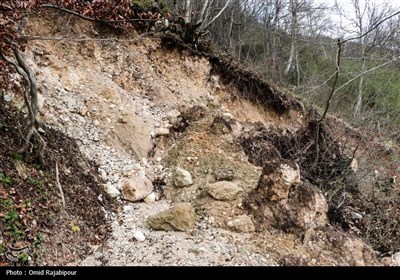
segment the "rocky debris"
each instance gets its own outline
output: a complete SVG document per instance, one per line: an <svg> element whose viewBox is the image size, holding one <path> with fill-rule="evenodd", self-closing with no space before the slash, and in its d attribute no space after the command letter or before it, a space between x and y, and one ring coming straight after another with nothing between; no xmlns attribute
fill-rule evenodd
<svg viewBox="0 0 400 280"><path fill-rule="evenodd" d="M121 194L119 190L113 185L109 183L105 185L105 192L112 198L116 198L120 196Z"/></svg>
<svg viewBox="0 0 400 280"><path fill-rule="evenodd" d="M174 178L174 184L176 187L183 188L191 186L193 183L192 177L190 173L186 170L178 167L175 171Z"/></svg>
<svg viewBox="0 0 400 280"><path fill-rule="evenodd" d="M144 202L150 204L150 203L154 203L156 200L156 195L153 191L150 195L145 198L144 197Z"/></svg>
<svg viewBox="0 0 400 280"><path fill-rule="evenodd" d="M214 172L214 177L216 181L232 181L234 179L235 175L233 170L231 169L221 169Z"/></svg>
<svg viewBox="0 0 400 280"><path fill-rule="evenodd" d="M134 202L141 200L149 196L152 192L154 188L152 182L146 177L142 177L144 176L137 175L123 181L122 186L122 191L123 197L124 199L129 201Z"/></svg>
<svg viewBox="0 0 400 280"><path fill-rule="evenodd" d="M13 94L6 94L3 96L3 100L6 102L9 102L13 101L14 97Z"/></svg>
<svg viewBox="0 0 400 280"><path fill-rule="evenodd" d="M175 57L157 47L157 43L144 40L132 48L115 43L119 50L118 61L110 64L109 50L88 42L95 50L96 66L91 59L78 59L76 64L67 64L62 57L73 57L75 48L72 43L70 48L62 49L52 46L57 62L57 69L46 68L44 72L36 66L35 71L40 72L39 79L48 83L48 90L44 91L46 95L46 119L78 141L83 152L100 166L106 182L118 188L123 185L117 183L135 174L145 172L146 176L152 180L159 175L155 168L153 177L147 169L155 163L142 161L142 157L147 157L154 147L154 140L149 135L155 136L156 128L170 127L165 123L166 119L174 126L170 128L171 133L182 132L192 123L204 117L210 117L210 108L198 106L197 100L204 100L205 94L209 96L210 85L204 85L205 77L209 75L210 69L207 59L189 58L189 65L196 73L178 73L181 56ZM155 231L143 226L143 221L150 215L169 208L169 202L161 200L154 203L128 204L120 214L107 213L112 220L113 237L108 240L107 244L84 261L78 263L86 265L102 264L100 260L107 262L107 265L223 265L226 260L235 265L263 265L276 264L269 255L269 251L260 245L260 240L266 240L278 255L285 251L305 250L300 244L286 246L280 238L292 241L293 235L271 234L265 231L250 240L243 235L215 227L214 219L198 223L203 229L188 239L184 233ZM279 156L279 152L272 144L269 148L256 138L255 145L247 146L250 161L260 166L266 161ZM230 132L220 138L237 137L242 133L243 127L228 114L220 114L215 126L217 132ZM270 202L258 191L259 202L265 203L263 207L254 200L252 202L266 220L274 220L274 213L268 206ZM254 228L251 218L235 218L228 222L232 230L236 227L242 228L239 232ZM132 242L125 237L132 236L132 229L138 227L148 242L135 242L135 252L132 252ZM175 110L165 114L165 108L177 108L181 106L193 106L182 113ZM224 217L222 223L232 216L231 208L228 207L221 212ZM130 79L122 86L113 82L124 76ZM202 253L196 256L186 248L200 248ZM285 200L294 194L297 200L301 201L301 193L295 194L289 190ZM216 181L231 181L230 175L222 175ZM193 172L197 183L202 182L199 174L194 167ZM223 89L219 92L223 98L230 96L231 92L227 92ZM282 193L274 189L275 198L286 195L286 190ZM273 208L282 212L290 213L295 209L277 208ZM212 201L212 204L230 205L226 202ZM325 248L332 260L337 257ZM301 184L292 184L294 189L301 189ZM312 208L312 204L305 203L303 209ZM176 141L185 141L179 138L180 134L176 133ZM151 201L152 193L143 199ZM209 166L206 175L210 174L213 167ZM306 250L297 255L306 254L305 258L309 257ZM234 114L238 116L246 112L244 110ZM192 192L191 187L180 191ZM254 222L258 223L260 219L255 215ZM54 91L54 86L65 87ZM156 70L151 62L157 61ZM176 167L166 164L165 169ZM222 263L216 258L223 255ZM241 179L241 174L237 171L236 177ZM165 222L169 228L174 228L170 223ZM149 49L153 50L151 55L146 54ZM352 250L353 246L346 246L347 250ZM280 200L276 200L272 203L279 204ZM130 166L129 170L123 170L126 166ZM248 189L247 185L243 184L243 189ZM355 250L360 250L360 246L355 246ZM189 78L181 74L190 74ZM245 139L242 143L251 143ZM294 216L294 220L303 219ZM158 97L156 92L163 92ZM306 217L305 212L299 216ZM72 67L77 71L69 71ZM185 162L189 167L193 164ZM133 57L135 63L130 63ZM152 61L147 60L151 56Z"/></svg>
<svg viewBox="0 0 400 280"><path fill-rule="evenodd" d="M173 124L177 123L179 120L179 118L181 114L178 110L173 110L167 113L167 118L170 123Z"/></svg>
<svg viewBox="0 0 400 280"><path fill-rule="evenodd" d="M142 242L146 240L146 238L144 234L140 230L136 230L135 232L134 230L133 237L136 241Z"/></svg>
<svg viewBox="0 0 400 280"><path fill-rule="evenodd" d="M390 265L395 266L400 266L400 252L398 252L393 255L392 256L392 264Z"/></svg>
<svg viewBox="0 0 400 280"><path fill-rule="evenodd" d="M386 257L382 258L381 262L383 266L391 266L392 264L392 258L390 257Z"/></svg>
<svg viewBox="0 0 400 280"><path fill-rule="evenodd" d="M196 224L197 220L197 216L191 204L187 203L181 203L176 205L170 209L149 217L147 221L150 227L156 230L173 231L185 231L187 232L195 229Z"/></svg>
<svg viewBox="0 0 400 280"><path fill-rule="evenodd" d="M215 90L220 89L221 87L219 83L219 76L215 75L211 75L210 80L212 89Z"/></svg>
<svg viewBox="0 0 400 280"><path fill-rule="evenodd" d="M158 128L155 132L155 136L158 137L163 136L167 136L171 133L170 132L169 128L163 127L162 128Z"/></svg>
<svg viewBox="0 0 400 280"><path fill-rule="evenodd" d="M236 232L243 233L255 232L255 227L251 218L252 217L250 217L246 215L243 215L227 222L227 226L231 229Z"/></svg>
<svg viewBox="0 0 400 280"><path fill-rule="evenodd" d="M210 130L212 134L219 135L227 134L231 132L232 132L232 128L233 122L230 118L227 118L223 116L218 116L216 117L215 117L213 122L210 127Z"/></svg>
<svg viewBox="0 0 400 280"><path fill-rule="evenodd" d="M207 191L214 199L224 201L231 201L236 199L241 192L243 192L243 188L239 187L237 183L225 181L221 181L209 185L207 188Z"/></svg>
<svg viewBox="0 0 400 280"><path fill-rule="evenodd" d="M300 170L298 165L284 160L277 159L265 165L256 190L250 193L247 203L251 209L256 211L259 220L262 224L266 220L284 230L301 234L311 229L322 227L327 224L328 220L327 216L328 206L322 194L308 182L302 183L300 179Z"/></svg>
<svg viewBox="0 0 400 280"><path fill-rule="evenodd" d="M359 164L357 159L356 158L352 158L354 159L352 160L350 166L354 173L357 173L359 170Z"/></svg>
<svg viewBox="0 0 400 280"><path fill-rule="evenodd" d="M355 266L364 266L370 264L370 263L374 258L374 254L372 249L368 247L365 243L358 239L354 238L347 238L344 243L342 248L343 254L344 255L345 255L348 262L349 263Z"/></svg>

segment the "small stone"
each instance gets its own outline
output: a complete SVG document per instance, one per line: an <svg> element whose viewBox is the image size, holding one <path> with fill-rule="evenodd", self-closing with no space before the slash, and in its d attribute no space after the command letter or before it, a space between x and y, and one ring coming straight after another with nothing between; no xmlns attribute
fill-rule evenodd
<svg viewBox="0 0 400 280"><path fill-rule="evenodd" d="M195 229L196 224L197 220L197 216L195 212L193 207L188 203L179 203L174 207L170 209L149 217L147 221L150 227L156 230L173 231L185 231L187 232Z"/></svg>
<svg viewBox="0 0 400 280"><path fill-rule="evenodd" d="M170 123L172 124L176 123L178 119L181 114L178 110L173 110L167 113L167 117Z"/></svg>
<svg viewBox="0 0 400 280"><path fill-rule="evenodd" d="M246 215L242 215L230 221L228 221L227 226L231 229L235 231L240 233L253 232L255 231L255 227L250 217Z"/></svg>
<svg viewBox="0 0 400 280"><path fill-rule="evenodd" d="M222 182L217 182L208 186L207 191L211 196L217 200L226 201L231 201L236 199L239 194L239 193L243 192L243 189L239 187L237 183L230 182L224 181L220 181Z"/></svg>
<svg viewBox="0 0 400 280"><path fill-rule="evenodd" d="M46 132L43 128L39 127L38 130L38 132L42 134L46 134Z"/></svg>
<svg viewBox="0 0 400 280"><path fill-rule="evenodd" d="M101 123L97 120L96 120L92 123L96 126L97 126Z"/></svg>
<svg viewBox="0 0 400 280"><path fill-rule="evenodd" d="M89 110L85 107L81 107L79 111L79 114L82 116L86 116L86 115L88 111Z"/></svg>
<svg viewBox="0 0 400 280"><path fill-rule="evenodd" d="M134 202L141 200L145 198L151 194L154 188L152 183L148 178L139 176L134 176L129 179L125 179L122 184L122 192L124 199L129 201Z"/></svg>
<svg viewBox="0 0 400 280"><path fill-rule="evenodd" d="M145 198L144 197L144 202L148 204L154 203L156 200L156 195L154 192L152 193L148 196Z"/></svg>
<svg viewBox="0 0 400 280"><path fill-rule="evenodd" d="M108 184L107 186L106 184L106 188L105 190L108 195L112 198L117 198L121 194L119 190L117 188L110 184Z"/></svg>
<svg viewBox="0 0 400 280"><path fill-rule="evenodd" d="M107 179L107 174L105 170L101 169L99 169L100 177L104 180L106 181Z"/></svg>
<svg viewBox="0 0 400 280"><path fill-rule="evenodd" d="M176 118L180 116L181 114L178 110L174 109L175 110L172 110L167 113L167 117L170 118Z"/></svg>
<svg viewBox="0 0 400 280"><path fill-rule="evenodd" d="M165 127L163 128L158 128L155 132L155 134L157 137L162 136L166 136L170 134L170 132L169 128L165 128Z"/></svg>
<svg viewBox="0 0 400 280"><path fill-rule="evenodd" d="M392 266L400 266L400 252L398 252L393 255L392 256Z"/></svg>
<svg viewBox="0 0 400 280"><path fill-rule="evenodd" d="M216 171L214 174L214 178L218 181L231 181L233 180L235 175L234 176L234 171L231 169L223 169Z"/></svg>
<svg viewBox="0 0 400 280"><path fill-rule="evenodd" d="M7 102L11 102L13 99L14 98L13 95L9 94L7 94L3 96L4 101Z"/></svg>
<svg viewBox="0 0 400 280"><path fill-rule="evenodd" d="M134 239L140 242L142 242L146 240L146 237L145 236L141 231L137 230L133 233L133 237L136 238Z"/></svg>
<svg viewBox="0 0 400 280"><path fill-rule="evenodd" d="M392 264L392 258L390 257L385 257L383 258L382 258L381 262L383 265L384 266L391 266Z"/></svg>
<svg viewBox="0 0 400 280"><path fill-rule="evenodd" d="M178 187L182 188L191 186L193 183L192 177L190 173L186 170L178 167L175 172L174 180L174 184L177 188Z"/></svg>
<svg viewBox="0 0 400 280"><path fill-rule="evenodd" d="M352 212L352 215L353 219L360 220L364 217L360 214L356 212Z"/></svg>

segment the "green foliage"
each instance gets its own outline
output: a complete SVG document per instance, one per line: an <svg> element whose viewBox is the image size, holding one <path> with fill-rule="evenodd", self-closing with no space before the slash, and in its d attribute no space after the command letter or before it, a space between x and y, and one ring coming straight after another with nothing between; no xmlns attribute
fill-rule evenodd
<svg viewBox="0 0 400 280"><path fill-rule="evenodd" d="M8 236L12 238L17 241L24 240L25 236L22 230L21 231L22 225L19 220L19 216L15 209L12 209L5 215L4 220L6 224L5 228Z"/></svg>
<svg viewBox="0 0 400 280"><path fill-rule="evenodd" d="M12 179L11 178L6 176L2 173L0 173L0 183L5 184L5 185L11 183L12 181Z"/></svg>
<svg viewBox="0 0 400 280"><path fill-rule="evenodd" d="M6 248L3 243L0 243L0 255L4 254L6 252Z"/></svg>
<svg viewBox="0 0 400 280"><path fill-rule="evenodd" d="M8 210L10 210L12 207L12 202L8 199L7 199L0 197L0 205L1 209Z"/></svg>
<svg viewBox="0 0 400 280"><path fill-rule="evenodd" d="M18 260L23 264L27 263L29 259L30 256L29 255L27 252L23 252L19 254L18 255Z"/></svg>
<svg viewBox="0 0 400 280"><path fill-rule="evenodd" d="M45 181L43 180L30 177L27 179L28 183L29 183L37 187L41 190L43 190L45 186Z"/></svg>
<svg viewBox="0 0 400 280"><path fill-rule="evenodd" d="M12 156L13 160L18 161L22 161L24 160L24 156L21 154L15 151L14 150L11 154L11 158Z"/></svg>

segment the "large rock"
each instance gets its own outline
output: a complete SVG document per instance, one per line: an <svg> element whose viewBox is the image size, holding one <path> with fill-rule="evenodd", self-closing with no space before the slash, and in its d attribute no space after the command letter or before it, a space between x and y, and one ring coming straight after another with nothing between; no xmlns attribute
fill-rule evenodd
<svg viewBox="0 0 400 280"><path fill-rule="evenodd" d="M245 215L243 215L227 222L227 226L234 231L241 233L252 232L256 231L255 230L255 227L252 220L249 216Z"/></svg>
<svg viewBox="0 0 400 280"><path fill-rule="evenodd" d="M236 199L239 194L239 193L243 192L243 189L236 183L224 181L220 181L209 185L207 189L207 191L211 196L217 200L226 201L231 201Z"/></svg>
<svg viewBox="0 0 400 280"><path fill-rule="evenodd" d="M174 179L174 184L177 188L178 187L182 188L191 186L193 183L192 177L190 173L186 170L181 168L177 168L175 172Z"/></svg>
<svg viewBox="0 0 400 280"><path fill-rule="evenodd" d="M143 199L147 197L152 193L153 189L154 188L152 183L148 178L140 176L134 176L132 177L124 180L122 184L122 192L124 199L129 200L127 201L135 202Z"/></svg>
<svg viewBox="0 0 400 280"><path fill-rule="evenodd" d="M263 171L256 190L249 194L249 199L246 201L256 213L258 220L263 219L268 224L273 224L279 228L302 235L306 232L326 225L328 221L327 214L328 206L322 194L313 186L307 181L302 183L300 179L300 170L298 165L281 159L277 159L268 163L264 166Z"/></svg>
<svg viewBox="0 0 400 280"><path fill-rule="evenodd" d="M195 229L197 218L196 214L193 207L188 203L181 203L170 209L149 217L147 221L150 227L156 230L173 231L190 231Z"/></svg>

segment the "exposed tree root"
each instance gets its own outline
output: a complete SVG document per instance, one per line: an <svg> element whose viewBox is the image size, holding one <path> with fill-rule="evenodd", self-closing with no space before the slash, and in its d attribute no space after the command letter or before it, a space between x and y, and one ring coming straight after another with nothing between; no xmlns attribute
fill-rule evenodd
<svg viewBox="0 0 400 280"><path fill-rule="evenodd" d="M44 164L44 155L45 149L47 144L38 131L40 124L38 120L38 115L39 111L37 89L37 82L35 76L33 72L26 63L20 51L16 47L13 51L16 61L2 54L1 53L1 58L10 64L14 66L17 72L22 76L24 83L24 92L23 90L24 104L28 111L28 118L27 122L28 128L28 132L25 137L25 141L24 146L17 152L22 153L26 152L34 145L32 142L32 138L37 141L38 153L39 159L42 164Z"/></svg>

